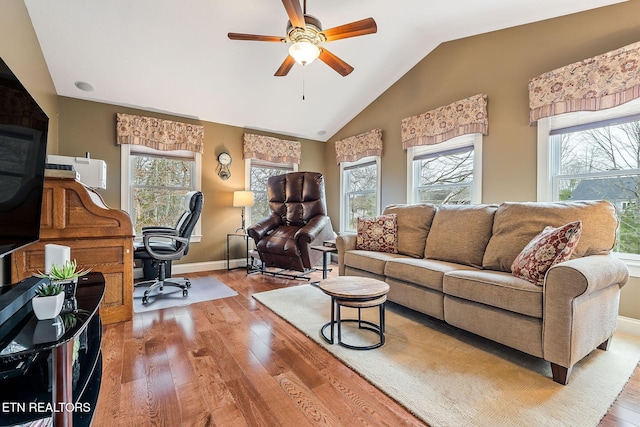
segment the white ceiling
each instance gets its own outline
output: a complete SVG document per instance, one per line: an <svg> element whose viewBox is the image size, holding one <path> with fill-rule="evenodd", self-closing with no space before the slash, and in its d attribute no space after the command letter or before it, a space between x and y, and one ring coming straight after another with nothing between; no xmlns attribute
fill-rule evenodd
<svg viewBox="0 0 640 427"><path fill-rule="evenodd" d="M326 141L442 42L621 2L614 0L308 0L307 12L321 20L325 29L370 17L377 21L378 33L325 43L325 47L356 69L344 78L319 60L305 67L296 64L286 77L272 76L287 55L288 44L229 40L227 32L285 36L288 17L281 1L277 0L25 0L26 5L57 92L61 96L90 100L315 140ZM90 92L81 91L73 84L78 81L87 82L95 88Z"/></svg>

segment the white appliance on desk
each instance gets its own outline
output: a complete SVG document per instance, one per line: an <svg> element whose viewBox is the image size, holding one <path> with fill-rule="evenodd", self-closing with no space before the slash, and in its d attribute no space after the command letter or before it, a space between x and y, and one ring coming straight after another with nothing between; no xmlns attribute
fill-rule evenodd
<svg viewBox="0 0 640 427"><path fill-rule="evenodd" d="M79 181L91 188L98 189L106 189L106 179L107 169L105 160L91 159L88 152L85 157L74 157L54 155L47 155L47 163L56 164L69 165L73 166L74 170L79 174Z"/></svg>

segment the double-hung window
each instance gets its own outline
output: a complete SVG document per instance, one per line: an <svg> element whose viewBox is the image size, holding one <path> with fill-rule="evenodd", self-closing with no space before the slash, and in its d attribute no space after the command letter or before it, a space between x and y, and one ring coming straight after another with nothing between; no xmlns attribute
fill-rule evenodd
<svg viewBox="0 0 640 427"><path fill-rule="evenodd" d="M201 176L201 154L190 151L162 151L138 145L131 145L121 144L122 189L121 204L123 209L130 214L134 227L135 234L140 237L144 226L173 226L184 211L183 198L188 191L200 190ZM199 221L192 237L192 241L199 241L201 234Z"/></svg>
<svg viewBox="0 0 640 427"><path fill-rule="evenodd" d="M268 202L267 185L267 181L269 177L297 171L298 167L298 163L278 163L255 159L247 159L245 169L249 175L245 181L249 183L249 190L254 193L254 205L248 211L247 215L249 224L252 224L262 219L271 215L271 210Z"/></svg>
<svg viewBox="0 0 640 427"><path fill-rule="evenodd" d="M596 200L608 200L614 205L620 222L615 252L631 264L640 264L640 102L634 101L615 108L594 112L571 113L538 120L539 175L538 186L538 199L542 201L552 200L571 201ZM636 276L639 271L636 266L632 271Z"/></svg>
<svg viewBox="0 0 640 427"><path fill-rule="evenodd" d="M380 156L369 156L354 162L340 162L341 174L341 231L357 231L357 219L361 217L373 217L379 214L380 162Z"/></svg>
<svg viewBox="0 0 640 427"><path fill-rule="evenodd" d="M482 134L469 134L454 138L440 144L411 147L407 150L408 166L408 202L413 203L446 204L474 204L481 203L481 178Z"/></svg>

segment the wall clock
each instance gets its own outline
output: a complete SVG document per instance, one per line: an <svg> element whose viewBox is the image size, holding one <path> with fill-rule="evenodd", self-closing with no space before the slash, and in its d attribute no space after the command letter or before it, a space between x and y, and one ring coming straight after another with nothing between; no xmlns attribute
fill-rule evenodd
<svg viewBox="0 0 640 427"><path fill-rule="evenodd" d="M218 176L223 180L229 179L231 175L229 168L229 166L232 162L232 158L229 153L223 152L218 155L218 163L219 163L217 171Z"/></svg>

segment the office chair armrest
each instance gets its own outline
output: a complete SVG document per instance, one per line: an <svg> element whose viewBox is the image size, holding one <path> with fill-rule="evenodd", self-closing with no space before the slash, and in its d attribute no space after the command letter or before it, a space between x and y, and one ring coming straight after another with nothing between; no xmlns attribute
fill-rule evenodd
<svg viewBox="0 0 640 427"><path fill-rule="evenodd" d="M327 225L329 220L329 217L325 215L318 215L313 218L304 226L298 230L294 236L296 240L305 242L308 244L315 240L318 235L322 232Z"/></svg>
<svg viewBox="0 0 640 427"><path fill-rule="evenodd" d="M261 220L249 227L248 226L247 232L249 236L253 238L256 243L260 240L272 230L282 224L279 215L272 214L272 215Z"/></svg>
<svg viewBox="0 0 640 427"><path fill-rule="evenodd" d="M175 236L179 234L178 233L176 229L171 227L153 226L146 226L142 228L143 235L150 234L150 233L154 234L163 235L171 235Z"/></svg>
<svg viewBox="0 0 640 427"><path fill-rule="evenodd" d="M189 239L183 237L170 235L165 233L151 233L143 236L143 242L146 251L150 254L152 258L159 260L174 260L182 257L189 244ZM171 252L163 252L165 253L157 252L151 245L151 239L154 238L169 239L176 243L176 248Z"/></svg>

